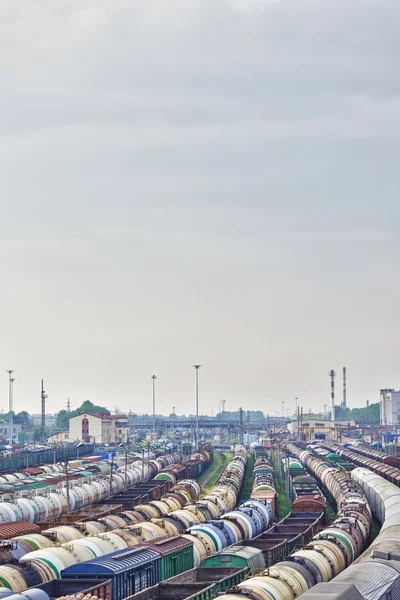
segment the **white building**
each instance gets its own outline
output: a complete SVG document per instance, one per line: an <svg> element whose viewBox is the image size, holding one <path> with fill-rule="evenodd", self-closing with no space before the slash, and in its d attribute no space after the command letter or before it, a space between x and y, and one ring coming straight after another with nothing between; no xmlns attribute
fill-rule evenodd
<svg viewBox="0 0 400 600"><path fill-rule="evenodd" d="M400 392L393 389L380 389L380 425L395 425L400 424Z"/></svg>
<svg viewBox="0 0 400 600"><path fill-rule="evenodd" d="M95 413L85 413L69 418L69 441L80 441L101 443L128 442L129 430L127 417L122 415L114 415Z"/></svg>

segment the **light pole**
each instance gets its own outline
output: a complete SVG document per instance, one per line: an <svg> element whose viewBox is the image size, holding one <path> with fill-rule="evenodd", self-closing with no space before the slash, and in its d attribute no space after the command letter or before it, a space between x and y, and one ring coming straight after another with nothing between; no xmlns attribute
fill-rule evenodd
<svg viewBox="0 0 400 600"><path fill-rule="evenodd" d="M46 421L45 417L46 413L46 400L48 397L45 393L45 391L43 385L43 378L41 381L41 408L42 412L41 429L41 433L42 443L44 443L47 441L45 432L46 430Z"/></svg>
<svg viewBox="0 0 400 600"><path fill-rule="evenodd" d="M13 445L13 383L15 379L12 376L14 370L9 369L11 370L7 370L7 371L9 375L9 434L11 448Z"/></svg>
<svg viewBox="0 0 400 600"><path fill-rule="evenodd" d="M152 375L152 379L153 385L152 383L153 401L153 441L155 441L155 413L155 385L156 375Z"/></svg>
<svg viewBox="0 0 400 600"><path fill-rule="evenodd" d="M282 401L282 416L284 419L285 414L284 416L284 401Z"/></svg>
<svg viewBox="0 0 400 600"><path fill-rule="evenodd" d="M142 482L143 484L144 474L144 456L145 450L143 449L145 448L141 449L142 457Z"/></svg>
<svg viewBox="0 0 400 600"><path fill-rule="evenodd" d="M198 376L199 368L202 366L198 364L194 364L196 365L193 365L196 371L196 418L195 437L196 435L195 444L195 451L199 450L198 449L199 443L199 421L198 417L199 401L199 394L198 396L199 389Z"/></svg>

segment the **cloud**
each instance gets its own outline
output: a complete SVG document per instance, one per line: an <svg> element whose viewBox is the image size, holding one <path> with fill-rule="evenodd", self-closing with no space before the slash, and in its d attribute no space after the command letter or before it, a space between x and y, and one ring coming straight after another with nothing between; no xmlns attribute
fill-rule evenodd
<svg viewBox="0 0 400 600"><path fill-rule="evenodd" d="M223 396L232 408L246 401L266 411L278 401L302 395L312 407L322 406L329 394L328 370L346 363L349 373L349 401L373 400L380 386L396 385L398 342L392 334L399 325L398 244L400 205L398 201L399 103L400 81L397 68L399 3L388 0L339 0L328 3L311 0L151 0L143 3L121 0L4 2L0 3L1 77L4 86L0 98L0 272L4 343L0 361L17 369L16 403L24 409L40 403L36 383L44 376L52 397L97 400L113 407L146 409L151 373L158 372L160 410L169 411L172 400L180 413L193 393L192 362L202 361L202 406L206 412Z"/></svg>

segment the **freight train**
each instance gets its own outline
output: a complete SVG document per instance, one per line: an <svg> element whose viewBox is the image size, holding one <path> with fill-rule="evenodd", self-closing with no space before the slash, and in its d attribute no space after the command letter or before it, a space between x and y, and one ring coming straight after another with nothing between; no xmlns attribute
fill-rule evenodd
<svg viewBox="0 0 400 600"><path fill-rule="evenodd" d="M167 583L158 584L147 592L137 593L134 600L167 600L172 597L179 599L189 596L200 600L213 597L234 583L239 583L247 573L255 573L275 563L309 541L320 528L324 517L324 513L292 513L279 523L267 531L260 534L251 540L240 541L206 558L203 564L205 568L196 568L177 576L173 574L189 568L187 549L182 555L182 542L191 543L189 537L163 538L141 546L150 547L164 556L160 563L160 581L173 576ZM94 583L93 579L80 579L64 579L39 585L40 589L49 592L51 598L57 598L56 590L70 593L85 589ZM111 592L98 591L97 587L86 595L84 600L92 600L92 596L110 598ZM108 582L98 582L99 587L103 588ZM109 576L109 573L103 573L102 577ZM257 479L257 468L253 480ZM303 472L305 469L298 463ZM182 586L184 581L187 586Z"/></svg>
<svg viewBox="0 0 400 600"><path fill-rule="evenodd" d="M244 561L248 561L248 568L253 575L259 563L259 557L252 554L255 550L261 552L263 557L263 564L262 569L269 567L309 541L325 522L325 503L324 499L317 501L309 502L307 495L303 497L293 504L292 511L281 521L251 540L241 541L227 548L221 552L210 556L203 562L204 566L242 566ZM253 499L259 496L261 501L269 501L271 506L276 506L276 496L272 465L263 458L255 463L253 473L254 482L253 487L254 494ZM306 474L304 467L297 461L293 459L291 465L297 467L290 475L298 476L299 472ZM317 481L308 475L313 492ZM263 490L265 479L267 475L267 483Z"/></svg>
<svg viewBox="0 0 400 600"><path fill-rule="evenodd" d="M335 444L330 444L324 443L324 448L328 448L335 452L358 467L366 468L394 484L400 487L400 468L394 466L389 462L398 461L397 457L392 456L388 456L391 461L382 462L374 459L375 451L371 451L371 453L367 455L367 449L361 454L352 447L339 446Z"/></svg>
<svg viewBox="0 0 400 600"><path fill-rule="evenodd" d="M266 448L261 444L257 442L251 442L249 446L250 453L255 459L262 458L268 458L268 452Z"/></svg>
<svg viewBox="0 0 400 600"><path fill-rule="evenodd" d="M373 542L356 561L328 584L322 583L317 586L314 591L317 596L305 594L304 599L324 598L328 593L331 600L347 597L343 593L346 591L353 600L390 600L400 597L400 535L399 531L400 515L400 491L398 487L365 468L356 468L351 474L352 479L362 488L370 504L373 514L381 524L380 532Z"/></svg>
<svg viewBox="0 0 400 600"><path fill-rule="evenodd" d="M329 444L329 448L335 448L334 452L340 449L346 449L362 455L387 465L390 465L395 467L399 466L398 458L396 455L386 454L376 450L371 449L365 446L359 445L349 445L343 446L336 444ZM328 447L328 445L323 444L324 447Z"/></svg>
<svg viewBox="0 0 400 600"><path fill-rule="evenodd" d="M147 463L137 460L125 466L118 467L111 473L111 466L108 462L100 461L80 467L74 468L68 474L68 490L65 484L65 474L59 474L63 467L59 465L46 465L47 472L43 479L38 475L29 477L24 473L15 473L3 476L8 482L13 484L13 488L3 495L0 504L0 522L26 521L35 523L67 513L98 502L140 482L150 479L168 464L173 464L181 460L180 454L174 453ZM51 476L48 472L49 468L54 472Z"/></svg>
<svg viewBox="0 0 400 600"><path fill-rule="evenodd" d="M0 468L0 473L8 473L16 470L23 471L27 468L42 465L53 462L60 462L66 460L73 460L81 457L94 455L95 449L94 444L86 444L82 447L73 446L60 444L58 448L32 452L21 452L18 456L8 457L1 457Z"/></svg>
<svg viewBox="0 0 400 600"><path fill-rule="evenodd" d="M268 459L263 456L259 456L255 461L253 469L253 482L250 499L255 500L262 500L267 502L271 507L274 519L277 515L277 496L274 479L274 471L272 466Z"/></svg>
<svg viewBox="0 0 400 600"><path fill-rule="evenodd" d="M11 564L0 567L0 582L15 591L20 591L32 585L58 578L64 570L68 573L68 567L76 571L80 569L76 563L83 565L88 561L100 559L111 552L126 554L127 550L140 543L162 537L181 534L180 538L189 540L192 545L194 566L199 566L206 556L240 540L257 536L272 524L272 509L264 502L256 502L251 500L235 510L243 479L246 462L246 450L241 446L237 446L233 457L226 467L218 482L207 495L201 498L201 502L195 502L163 515L158 512L168 510L162 507L163 503L154 501L128 512L130 518L135 517L134 513L151 515L154 509L157 517L148 522L141 522L136 525L85 537L79 532L80 537L76 538L75 528L65 526L46 531L46 537L55 533L66 541L60 546L55 546L51 539L46 539L44 548L30 552L19 557L20 565ZM32 545L38 542L38 535L32 534L24 537L13 552L22 552L23 543L27 542ZM170 507L176 500L177 490L168 498ZM196 482L188 482L194 495L198 491ZM85 523L85 528L99 526L95 522L91 524Z"/></svg>
<svg viewBox="0 0 400 600"><path fill-rule="evenodd" d="M295 551L290 557L270 568L267 573L256 578L251 578L237 585L239 596L253 597L259 600L293 600L321 581L327 582L340 573L360 555L368 538L371 520L371 512L365 496L360 486L350 480L348 475L330 466L294 444L287 444L287 450L297 458L314 476L337 503L337 517L331 526L325 528L314 536L313 540L300 550ZM227 594L222 596L223 600L238 600L238 594Z"/></svg>
<svg viewBox="0 0 400 600"><path fill-rule="evenodd" d="M178 453L171 453L147 462L133 458L133 462L125 464L124 460L115 459L116 466L104 461L87 462L85 465L72 467L68 472L68 489L67 485L63 465L48 465L32 470L3 475L0 478L0 492L3 491L0 504L0 523L25 521L35 523L50 519L55 519L62 515L102 501L140 483L153 478L159 473L168 473L169 480L176 481L181 457ZM212 461L212 453L205 451L192 456L188 463L182 463L198 476ZM111 473L113 465L116 469Z"/></svg>
<svg viewBox="0 0 400 600"><path fill-rule="evenodd" d="M314 477L309 474L298 459L291 458L288 465L290 478L291 477L293 493L292 511L296 513L299 512L310 512L325 513L326 505L326 501Z"/></svg>

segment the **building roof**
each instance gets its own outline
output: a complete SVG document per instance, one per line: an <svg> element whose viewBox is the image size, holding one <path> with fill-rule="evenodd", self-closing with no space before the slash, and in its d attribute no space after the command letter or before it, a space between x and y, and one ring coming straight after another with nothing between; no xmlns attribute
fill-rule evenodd
<svg viewBox="0 0 400 600"><path fill-rule="evenodd" d="M325 422L329 422L329 423L333 422L331 420L324 417L321 417L313 415L309 415L305 414L307 415L303 415L303 420L302 418L303 423L311 421ZM293 419L289 421L287 422L289 423L297 423L298 421L297 419Z"/></svg>
<svg viewBox="0 0 400 600"><path fill-rule="evenodd" d="M84 412L69 418L75 418L75 417L88 415L97 418L104 420L106 420L127 419L128 418L124 415L112 415L105 413Z"/></svg>

